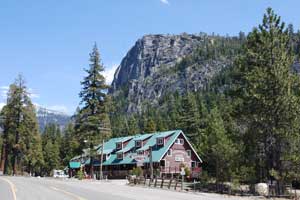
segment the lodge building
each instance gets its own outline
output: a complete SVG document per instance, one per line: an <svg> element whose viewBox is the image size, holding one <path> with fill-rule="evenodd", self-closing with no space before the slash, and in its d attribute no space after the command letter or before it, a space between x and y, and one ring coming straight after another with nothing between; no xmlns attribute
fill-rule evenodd
<svg viewBox="0 0 300 200"><path fill-rule="evenodd" d="M93 162L94 173L99 177L100 167L101 153L103 150L103 175L112 178L120 178L128 176L134 167L141 166L143 170L143 174L146 176L150 176L150 168L151 156L155 174L159 176L164 175L174 175L179 174L183 165L190 169L191 175L193 177L198 177L201 167L202 160L201 159L185 135L181 130L176 130L172 131L169 131L146 134L141 134L132 136L113 138L104 143L104 147L102 151L102 145L98 145L95 150L97 151L97 156L94 157ZM69 165L69 170L71 177L79 170L83 168L88 175L91 163L87 149L83 155L77 156L71 159Z"/></svg>

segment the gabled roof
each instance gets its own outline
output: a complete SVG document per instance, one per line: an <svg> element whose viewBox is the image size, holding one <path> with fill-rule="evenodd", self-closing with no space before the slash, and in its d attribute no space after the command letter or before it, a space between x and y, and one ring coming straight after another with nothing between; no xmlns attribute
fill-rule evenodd
<svg viewBox="0 0 300 200"><path fill-rule="evenodd" d="M104 143L104 154L110 154L109 158L105 161L104 161L103 165L110 165L129 164L133 164L137 162L133 159L133 155L138 151L143 151L148 150L151 146L152 150L152 158L153 162L159 162L167 152L176 139L182 133L186 140L200 161L203 162L198 155L181 130L174 130L172 131L158 132L150 134L139 135L123 137L113 138ZM157 138L162 138L170 137L163 146L156 146ZM135 146L135 141L140 140L144 140L148 139L146 143L143 147L136 149ZM116 149L116 142L124 142L130 140L126 146L122 149L118 151ZM132 150L136 151L133 153L129 153L122 159L117 159L117 153L125 153ZM101 150L102 145L97 145L97 153L101 155L102 148ZM143 162L149 162L148 156ZM97 166L99 164L93 164Z"/></svg>
<svg viewBox="0 0 300 200"><path fill-rule="evenodd" d="M119 138L119 140L115 143L125 142L132 139L134 136L127 136L125 137Z"/></svg>
<svg viewBox="0 0 300 200"><path fill-rule="evenodd" d="M159 162L165 153L167 152L171 145L172 144L174 143L176 139L182 132L181 130L176 130L174 131L170 131L157 133L152 136L148 141L145 146L151 146L152 148L152 161L155 162ZM170 139L166 142L164 146L156 146L156 139L158 138L165 137L169 137L170 135ZM149 158L147 158L146 157L145 162L149 162Z"/></svg>
<svg viewBox="0 0 300 200"><path fill-rule="evenodd" d="M129 151L135 147L135 141L134 140L130 140L126 146L127 147L125 147L122 149L121 149L115 153L125 153Z"/></svg>
<svg viewBox="0 0 300 200"><path fill-rule="evenodd" d="M139 136L138 136L134 138L135 141L139 141L139 140L143 141L151 137L153 134L144 134Z"/></svg>

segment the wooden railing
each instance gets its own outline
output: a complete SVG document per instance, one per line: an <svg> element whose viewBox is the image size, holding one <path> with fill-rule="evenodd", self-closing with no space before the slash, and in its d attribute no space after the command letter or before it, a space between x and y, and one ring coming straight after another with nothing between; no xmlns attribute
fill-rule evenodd
<svg viewBox="0 0 300 200"><path fill-rule="evenodd" d="M150 179L146 179L143 177L134 178L128 177L129 185L139 185L149 187L163 188L177 190L184 190L188 189L186 188L184 183L182 183L181 179L176 178L172 179L158 178Z"/></svg>

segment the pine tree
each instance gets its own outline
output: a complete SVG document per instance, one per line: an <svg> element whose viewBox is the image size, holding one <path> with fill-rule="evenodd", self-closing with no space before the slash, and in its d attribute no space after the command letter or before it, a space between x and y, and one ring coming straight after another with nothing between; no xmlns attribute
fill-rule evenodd
<svg viewBox="0 0 300 200"><path fill-rule="evenodd" d="M76 133L79 140L81 149L85 148L85 141L88 141L89 147L91 154L91 163L93 162L93 157L95 153L94 146L100 143L101 140L103 140L111 135L110 127L109 110L110 99L107 94L107 91L109 87L105 82L105 78L103 75L104 68L101 62L100 55L97 47L95 43L92 52L90 55L90 65L89 69L85 70L87 75L81 83L82 89L79 95L81 99L81 105L83 106L76 117L75 128ZM91 175L93 176L93 165L91 164Z"/></svg>
<svg viewBox="0 0 300 200"><path fill-rule="evenodd" d="M204 158L207 165L208 170L214 169L213 173L215 175L217 182L222 181L230 180L231 173L233 161L237 153L236 149L233 143L227 135L223 120L219 111L215 106L211 111L208 117L208 126L206 130L206 138L202 141L206 147L203 147Z"/></svg>
<svg viewBox="0 0 300 200"><path fill-rule="evenodd" d="M186 93L182 100L181 106L182 105L180 112L179 123L180 128L182 129L184 133L188 136L191 141L194 141L197 137L199 135L200 129L199 125L200 119L199 112L197 108L195 96L191 93Z"/></svg>
<svg viewBox="0 0 300 200"><path fill-rule="evenodd" d="M138 122L135 117L136 116L131 115L129 118L128 123L129 133L133 135L138 134L140 131L138 126Z"/></svg>
<svg viewBox="0 0 300 200"><path fill-rule="evenodd" d="M239 72L239 76L235 77L236 89L236 94L240 98L236 101L241 102L239 105L244 124L248 127L245 141L248 148L248 154L250 159L249 163L262 163L262 166L256 166L257 169L263 170L263 173L257 172L257 174L261 174L263 179L270 178L274 178L270 172L275 171L279 173L281 178L284 170L283 156L290 139L297 132L296 128L299 114L299 99L298 94L299 79L295 74L291 73L291 67L294 61L294 57L290 45L289 33L285 26L281 21L280 17L276 15L272 9L268 8L261 25L253 30L248 36L244 51L244 55L238 60Z"/></svg>
<svg viewBox="0 0 300 200"><path fill-rule="evenodd" d="M62 140L60 151L60 155L63 167L68 165L70 160L75 156L78 155L79 142L77 141L75 137L74 125L71 123L69 123L64 130Z"/></svg>
<svg viewBox="0 0 300 200"><path fill-rule="evenodd" d="M143 132L146 133L151 133L156 131L156 125L153 119L151 118L144 117L143 124Z"/></svg>
<svg viewBox="0 0 300 200"><path fill-rule="evenodd" d="M34 105L32 104L27 91L23 77L19 76L16 80L14 84L10 85L7 100L7 105L3 109L3 115L4 119L3 126L5 138L4 143L4 154L2 154L2 164L0 165L4 167L4 173L8 173L10 171L9 166L12 166L13 174L18 174L19 171L24 169L31 173L32 172L38 174L41 172L40 170L43 163L43 159L41 145L41 140L37 121L35 111Z"/></svg>
<svg viewBox="0 0 300 200"><path fill-rule="evenodd" d="M44 132L42 136L42 144L43 154L45 162L43 169L43 171L47 176L51 175L52 170L57 169L61 166L60 149L62 141L61 135L59 127L55 124L47 124L45 128Z"/></svg>

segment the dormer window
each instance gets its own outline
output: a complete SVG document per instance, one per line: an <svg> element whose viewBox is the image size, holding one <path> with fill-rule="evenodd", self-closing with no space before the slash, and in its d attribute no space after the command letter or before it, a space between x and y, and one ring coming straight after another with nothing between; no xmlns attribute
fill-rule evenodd
<svg viewBox="0 0 300 200"><path fill-rule="evenodd" d="M122 142L118 142L117 144L116 142L116 149L119 150L123 148L123 143Z"/></svg>
<svg viewBox="0 0 300 200"><path fill-rule="evenodd" d="M161 145L159 146L164 145L164 138L157 138L157 145Z"/></svg>
<svg viewBox="0 0 300 200"><path fill-rule="evenodd" d="M123 158L123 153L117 153L117 159L122 160Z"/></svg>
<svg viewBox="0 0 300 200"><path fill-rule="evenodd" d="M142 141L141 140L137 140L136 142L135 140L135 145L137 148L142 147Z"/></svg>

